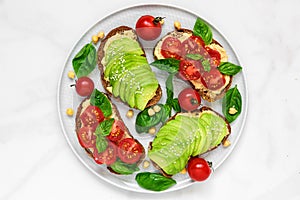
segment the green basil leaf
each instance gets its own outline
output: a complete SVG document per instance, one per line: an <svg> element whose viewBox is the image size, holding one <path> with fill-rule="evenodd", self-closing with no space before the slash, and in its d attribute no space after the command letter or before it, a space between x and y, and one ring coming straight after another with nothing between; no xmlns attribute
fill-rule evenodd
<svg viewBox="0 0 300 200"><path fill-rule="evenodd" d="M233 122L240 114L242 109L242 98L240 93L236 85L234 88L229 89L226 93L222 103L222 111L225 117L229 123ZM236 109L237 112L234 114L230 114L229 111L230 108L232 108Z"/></svg>
<svg viewBox="0 0 300 200"><path fill-rule="evenodd" d="M87 76L89 74L95 69L96 65L96 60L97 62L96 55L96 49L92 44L88 43L76 54L72 61L73 68L76 75L79 78L83 76Z"/></svg>
<svg viewBox="0 0 300 200"><path fill-rule="evenodd" d="M172 58L169 58L165 59L160 59L155 61L150 64L151 65L161 70L166 71L169 73L177 73L179 69L179 65L180 61L176 59Z"/></svg>
<svg viewBox="0 0 300 200"><path fill-rule="evenodd" d="M165 123L168 118L172 116L171 115L172 105L168 104L164 104L166 105L162 105L162 108L163 112L162 110L161 122Z"/></svg>
<svg viewBox="0 0 300 200"><path fill-rule="evenodd" d="M207 23L206 23L202 20L199 18L198 17L194 25L193 31L194 35L199 36L202 38L206 45L210 44L212 41L213 36L212 35L212 31L210 27L209 27Z"/></svg>
<svg viewBox="0 0 300 200"><path fill-rule="evenodd" d="M91 104L100 108L103 113L105 117L109 117L112 113L112 107L110 102L107 96L98 90L96 89L94 89L93 93L91 95L90 100Z"/></svg>
<svg viewBox="0 0 300 200"><path fill-rule="evenodd" d="M204 60L203 62L202 60L202 65L204 69L204 71L209 72L211 70L211 66L209 60Z"/></svg>
<svg viewBox="0 0 300 200"><path fill-rule="evenodd" d="M169 103L167 102L171 103L173 98L174 93L173 90L174 90L173 87L173 80L174 74L169 74L169 75L166 81L166 86L167 98L166 102Z"/></svg>
<svg viewBox="0 0 300 200"><path fill-rule="evenodd" d="M128 175L140 170L138 166L136 165L138 164L129 164L125 163L118 159L118 160L111 165L110 166L113 170L114 171L120 174L127 175Z"/></svg>
<svg viewBox="0 0 300 200"><path fill-rule="evenodd" d="M103 136L108 136L110 133L111 132L114 121L115 121L114 118L110 118L110 119L105 120L100 123L97 127L96 130L96 134L101 134Z"/></svg>
<svg viewBox="0 0 300 200"><path fill-rule="evenodd" d="M136 130L138 133L147 132L150 128L155 126L161 122L162 115L163 113L163 109L162 109L158 112L153 115L154 116L149 116L148 111L152 107L149 107L142 111L137 115L136 120L135 126ZM163 106L160 104L156 104L161 107Z"/></svg>
<svg viewBox="0 0 300 200"><path fill-rule="evenodd" d="M218 69L222 74L229 75L235 75L241 71L242 69L242 67L229 62L222 62L218 68Z"/></svg>
<svg viewBox="0 0 300 200"><path fill-rule="evenodd" d="M101 153L105 151L108 146L108 142L106 138L107 137L105 137L100 134L96 134L96 146L98 153Z"/></svg>
<svg viewBox="0 0 300 200"><path fill-rule="evenodd" d="M177 112L181 112L181 108L179 102L178 103L178 98L176 98L172 100L172 108Z"/></svg>
<svg viewBox="0 0 300 200"><path fill-rule="evenodd" d="M198 54L186 54L186 57L193 60L201 60L201 62L204 58L202 55Z"/></svg>
<svg viewBox="0 0 300 200"><path fill-rule="evenodd" d="M153 191L163 191L171 187L176 184L176 181L174 179L166 177L161 174L157 173L143 172L142 173L138 173L135 178L139 186L145 189Z"/></svg>

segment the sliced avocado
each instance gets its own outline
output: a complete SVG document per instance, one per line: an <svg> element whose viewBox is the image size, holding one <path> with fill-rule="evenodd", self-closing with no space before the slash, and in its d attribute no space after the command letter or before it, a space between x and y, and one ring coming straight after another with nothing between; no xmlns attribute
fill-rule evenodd
<svg viewBox="0 0 300 200"><path fill-rule="evenodd" d="M158 82L154 82L154 83L143 86L139 91L136 91L135 96L135 104L137 109L144 110L146 106L150 99L151 99L155 96L157 88L158 88Z"/></svg>

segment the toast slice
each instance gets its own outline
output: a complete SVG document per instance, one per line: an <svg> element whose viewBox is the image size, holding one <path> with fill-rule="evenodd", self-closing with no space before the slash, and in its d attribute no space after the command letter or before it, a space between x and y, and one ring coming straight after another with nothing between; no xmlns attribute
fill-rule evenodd
<svg viewBox="0 0 300 200"><path fill-rule="evenodd" d="M206 101L213 102L217 100L222 98L230 87L232 82L232 76L227 75L223 75L225 82L225 83L222 87L215 90L210 89L205 86L200 79L192 80L187 80L194 89L198 91L202 98L206 100ZM170 32L166 35L159 41L157 43L154 49L153 53L154 57L156 60L165 58L163 54L161 53L162 49L162 45L165 40L170 37L175 38L183 42L187 39L193 35L193 31L188 29L179 29L181 30L177 30ZM226 62L228 58L226 52L222 46L215 40L213 39L212 43L208 45L207 46L211 49L215 50L219 52L221 56L221 62Z"/></svg>
<svg viewBox="0 0 300 200"><path fill-rule="evenodd" d="M124 123L117 108L111 101L108 95L104 93L98 91L98 94L101 94L102 101L110 102L106 104L105 109L111 105L111 112L108 114L104 112L104 108L92 102L92 95L84 99L80 104L77 109L76 117L75 122L75 129L79 143L86 151L88 155L92 158L99 164L106 164L109 170L114 173L119 174L121 173L114 170L112 165L117 162L122 162L126 165L128 164L138 166L145 156L145 151L142 145L139 141L134 138ZM139 151L136 153L134 162L127 160L122 159L119 153L120 151L118 144L129 138L133 142L139 147ZM100 137L107 142L108 146L99 153L97 145L99 135L96 133L101 123L112 119L115 121L110 126L110 133ZM83 137L80 136L82 133L81 129L88 130L89 135L83 135ZM96 107L97 107L96 111L90 109ZM99 160L99 156L103 158L102 160ZM110 153L105 152L110 150ZM99 100L101 98L95 97ZM93 115L94 112L97 115ZM96 122L99 120L101 122ZM113 147L110 149L108 148Z"/></svg>
<svg viewBox="0 0 300 200"><path fill-rule="evenodd" d="M168 121L158 132L155 138L151 144L148 153L149 157L156 167L162 171L164 175L171 176L176 174L184 169L190 158L201 155L218 147L221 143L227 139L231 132L231 128L230 125L225 118L215 111L208 107L203 107L196 111L187 113L178 113L168 120Z"/></svg>
<svg viewBox="0 0 300 200"><path fill-rule="evenodd" d="M107 93L124 102L134 109L144 110L144 108L154 105L159 101L162 95L162 91L158 82L147 61L145 53L138 38L134 29L126 26L120 26L110 31L102 41L98 49L98 65L101 75L101 81Z"/></svg>

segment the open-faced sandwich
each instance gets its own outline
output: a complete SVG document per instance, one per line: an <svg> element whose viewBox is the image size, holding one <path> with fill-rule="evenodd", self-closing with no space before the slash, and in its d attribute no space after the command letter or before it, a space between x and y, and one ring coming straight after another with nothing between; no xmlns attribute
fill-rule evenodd
<svg viewBox="0 0 300 200"><path fill-rule="evenodd" d="M154 58L158 60L169 58L180 60L179 71L181 78L189 82L200 94L202 98L210 102L213 102L222 98L231 85L232 81L232 75L223 74L217 69L221 63L225 63L229 60L225 50L217 41L212 38L212 34L210 30L204 22L198 19L193 30L179 28L165 35L156 45L154 49ZM198 32L198 27L202 28Z"/></svg>
<svg viewBox="0 0 300 200"><path fill-rule="evenodd" d="M101 74L102 83L107 92L120 99L131 107L141 110L157 103L161 97L161 89L155 75L152 71L146 58L145 53L139 42L138 38L134 29L126 26L120 26L110 31L102 41L98 50L98 64Z"/></svg>
<svg viewBox="0 0 300 200"><path fill-rule="evenodd" d="M106 164L111 171L120 174L129 174L139 170L138 165L144 157L145 153L143 146L132 136L121 118L118 110L114 104L112 103L107 95L95 89L91 95L82 101L77 110L76 119L76 132L80 144L95 161L97 164Z"/></svg>

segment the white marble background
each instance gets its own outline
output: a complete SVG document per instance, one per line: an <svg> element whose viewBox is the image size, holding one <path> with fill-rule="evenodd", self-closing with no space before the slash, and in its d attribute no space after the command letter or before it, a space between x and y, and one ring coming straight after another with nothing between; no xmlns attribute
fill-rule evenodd
<svg viewBox="0 0 300 200"><path fill-rule="evenodd" d="M0 92L1 96L0 113L0 200L13 199L182 199L222 199L265 200L281 199L296 200L300 199L300 124L300 94L300 42L299 38L300 32L300 0L248 0L240 1L230 0L224 1L184 0L157 0L150 3L165 3L176 5L200 14L221 30L238 53L246 73L249 93L249 105L247 122L239 142L230 156L205 184L197 184L176 192L159 195L149 195L137 194L118 189L98 179L81 164L69 147L64 137L59 123L56 100L59 77L66 58L70 50L87 28L103 17L119 9L140 3L149 3L151 1L125 0L104 1L96 0L81 1L63 0L0 0Z"/></svg>

